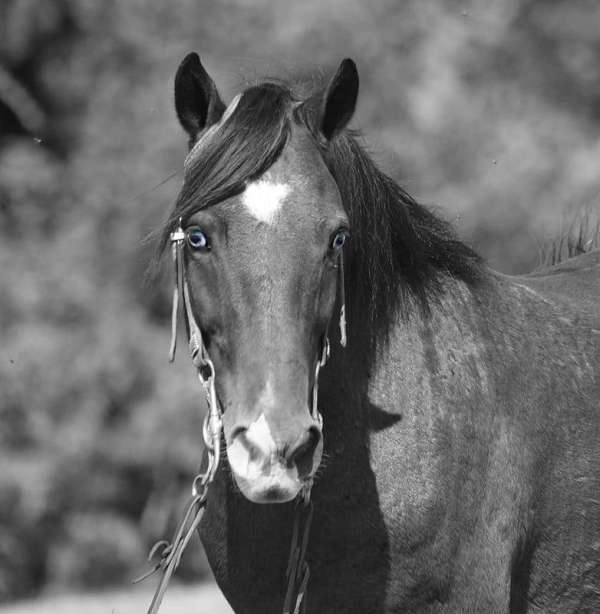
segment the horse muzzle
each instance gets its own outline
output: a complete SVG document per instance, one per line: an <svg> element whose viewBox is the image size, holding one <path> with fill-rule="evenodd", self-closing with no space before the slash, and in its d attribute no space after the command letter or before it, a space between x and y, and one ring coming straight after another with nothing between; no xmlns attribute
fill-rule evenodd
<svg viewBox="0 0 600 614"><path fill-rule="evenodd" d="M259 418L248 426L238 426L233 429L227 447L227 456L235 482L244 496L251 501L257 503L282 503L294 499L305 484L311 480L321 461L323 444L320 426L311 419L301 426L283 436L278 436L263 413Z"/></svg>

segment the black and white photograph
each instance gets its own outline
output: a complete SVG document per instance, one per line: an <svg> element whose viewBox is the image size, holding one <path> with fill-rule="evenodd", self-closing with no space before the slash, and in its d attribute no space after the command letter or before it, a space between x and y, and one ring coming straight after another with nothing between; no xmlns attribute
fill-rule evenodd
<svg viewBox="0 0 600 614"><path fill-rule="evenodd" d="M0 614L600 614L600 1L590 0L0 0Z"/></svg>

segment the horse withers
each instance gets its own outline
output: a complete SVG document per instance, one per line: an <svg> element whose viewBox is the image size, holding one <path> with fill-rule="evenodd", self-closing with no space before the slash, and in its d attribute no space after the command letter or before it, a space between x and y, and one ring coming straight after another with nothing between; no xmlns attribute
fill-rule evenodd
<svg viewBox="0 0 600 614"><path fill-rule="evenodd" d="M359 92L355 63L346 59L326 88L300 98L283 82L266 82L247 88L226 107L195 53L182 62L175 80L176 111L190 143L182 191L164 229L164 246L179 224L190 312L214 369L214 386L222 417L223 460L209 488L200 533L217 582L237 614L279 614L286 599L286 576L298 497L311 495L314 514L305 554L311 575L301 605L307 613L454 613L600 612L600 253L596 251L530 276L510 277L494 272L441 221L377 168L348 127ZM347 319L347 346L336 332L339 315Z"/></svg>

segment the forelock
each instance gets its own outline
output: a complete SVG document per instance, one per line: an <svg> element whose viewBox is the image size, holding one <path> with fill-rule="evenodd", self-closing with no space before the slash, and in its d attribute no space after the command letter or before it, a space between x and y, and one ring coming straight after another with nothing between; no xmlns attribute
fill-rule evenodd
<svg viewBox="0 0 600 614"><path fill-rule="evenodd" d="M234 112L241 98L242 94L236 95L224 112L220 120L211 126L205 131L200 136L187 155L184 162L184 173L187 173L192 168L194 161L201 157L201 150L214 138L216 138L216 134L221 127L226 123Z"/></svg>

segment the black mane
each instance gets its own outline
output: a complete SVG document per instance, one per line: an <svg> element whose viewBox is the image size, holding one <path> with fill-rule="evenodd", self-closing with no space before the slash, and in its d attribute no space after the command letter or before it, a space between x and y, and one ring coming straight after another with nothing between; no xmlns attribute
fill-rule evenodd
<svg viewBox="0 0 600 614"><path fill-rule="evenodd" d="M397 312L405 316L416 306L427 315L431 302L441 297L443 276L450 276L472 285L482 277L482 260L472 249L457 239L451 226L414 200L392 179L380 170L360 145L356 133L346 129L326 144L313 126L315 96L300 106L289 87L280 83L267 82L245 90L232 114L207 140L186 170L183 188L162 233L161 248L166 246L169 234L181 218L185 220L202 208L214 205L243 191L247 182L259 177L276 161L286 144L294 125L305 125L315 137L315 143L337 184L350 221L352 237L347 269L347 293L355 297L352 311L363 314L377 333L385 333Z"/></svg>
<svg viewBox="0 0 600 614"><path fill-rule="evenodd" d="M335 179L351 224L354 256L350 284L362 304L358 308L364 311L379 331L385 330L397 311L406 317L414 306L419 307L426 316L429 312L430 302L438 299L441 294L443 276L450 276L472 285L482 278L482 258L457 238L451 225L417 202L392 179L380 170L360 145L354 132L347 131L331 142L323 152L324 161Z"/></svg>

